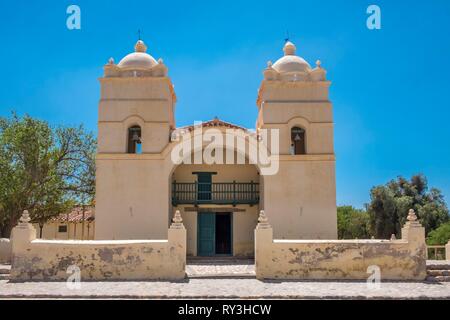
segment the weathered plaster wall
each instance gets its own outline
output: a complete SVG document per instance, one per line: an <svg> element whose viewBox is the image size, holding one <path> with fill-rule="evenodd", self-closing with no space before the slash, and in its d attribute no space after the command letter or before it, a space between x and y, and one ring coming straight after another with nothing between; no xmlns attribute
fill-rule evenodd
<svg viewBox="0 0 450 320"><path fill-rule="evenodd" d="M168 240L124 241L63 241L35 240L35 230L31 225L21 224L13 230L12 245L13 258L12 262L11 279L15 281L65 281L71 275L67 273L68 266L76 266L81 270L81 281L92 280L98 281L105 280L177 280L185 278L186 250L186 231L181 223L169 229Z"/></svg>
<svg viewBox="0 0 450 320"><path fill-rule="evenodd" d="M251 207L246 205L246 212L233 214L233 250L234 256L243 257L254 257L254 232L252 232L257 224L258 214L258 206Z"/></svg>
<svg viewBox="0 0 450 320"><path fill-rule="evenodd" d="M258 279L293 279L312 280L322 279L333 280L337 279L360 280L366 280L371 275L367 273L370 266L376 266L380 268L381 274L381 280L424 280L426 276L426 250L424 228L417 226L403 228L403 239L391 241L373 240L340 241L322 240L273 240L273 229L268 225L259 224L256 232L256 273Z"/></svg>
<svg viewBox="0 0 450 320"><path fill-rule="evenodd" d="M0 263L10 263L11 261L11 244L9 239L0 239Z"/></svg>

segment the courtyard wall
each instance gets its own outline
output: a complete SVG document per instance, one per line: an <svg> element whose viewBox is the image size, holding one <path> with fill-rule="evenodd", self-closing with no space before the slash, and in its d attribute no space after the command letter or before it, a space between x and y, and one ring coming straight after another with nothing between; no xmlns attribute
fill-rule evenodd
<svg viewBox="0 0 450 320"><path fill-rule="evenodd" d="M27 216L23 216L20 225L13 229L12 242L12 254L13 252L11 275L12 281L66 281L73 272L79 270L82 281L121 280L182 280L185 276L186 252L186 231L182 223L181 217L178 212L168 232L168 240L93 241L84 241L36 240L36 229L29 223Z"/></svg>
<svg viewBox="0 0 450 320"><path fill-rule="evenodd" d="M262 212L260 216L260 222L255 232L255 241L256 275L258 279L329 280L367 280L371 274L375 276L379 270L381 281L388 280L424 280L426 276L426 255L425 232L412 210L408 218L408 222L402 230L402 240L354 240L348 241L326 240L274 240L272 227L268 223L267 216Z"/></svg>

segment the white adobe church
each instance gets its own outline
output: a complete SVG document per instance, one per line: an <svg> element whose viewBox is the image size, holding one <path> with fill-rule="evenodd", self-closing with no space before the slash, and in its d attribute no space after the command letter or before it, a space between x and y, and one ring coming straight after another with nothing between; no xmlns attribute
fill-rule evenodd
<svg viewBox="0 0 450 320"><path fill-rule="evenodd" d="M194 135L195 127L177 128L175 109L177 98L166 66L161 59L157 60L147 53L147 47L143 41L137 41L134 51L116 64L112 58L104 68L104 75L101 79L101 98L99 106L97 170L96 221L95 239L100 240L165 239L174 210L180 210L187 230L187 255L192 256L254 256L254 232L260 210L264 209L273 227L276 239L337 239L335 164L332 104L329 99L330 82L326 78L326 72L319 63L313 68L296 53L296 46L288 41L283 48L284 56L274 63L268 62L257 98L258 116L256 120L256 133L236 125L217 119L202 123L202 129L214 129L224 133L230 129L253 136L266 129L277 129L279 133L279 168L275 175L263 175L260 165L249 162L238 164L175 164L170 156L180 141L172 138L175 134ZM192 150L192 157L204 151L205 146ZM270 153L271 143L265 141Z"/></svg>

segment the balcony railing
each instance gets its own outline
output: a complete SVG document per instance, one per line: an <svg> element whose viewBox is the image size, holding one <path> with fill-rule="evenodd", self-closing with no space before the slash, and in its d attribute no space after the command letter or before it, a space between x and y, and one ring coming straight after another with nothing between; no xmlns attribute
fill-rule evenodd
<svg viewBox="0 0 450 320"><path fill-rule="evenodd" d="M227 183L201 183L197 182L191 183L181 183L174 181L172 184L172 202L174 206L181 204L190 204L194 205L205 204L211 204L234 205L243 204L254 205L258 204L260 199L259 192L259 183L252 182L244 183L233 182Z"/></svg>

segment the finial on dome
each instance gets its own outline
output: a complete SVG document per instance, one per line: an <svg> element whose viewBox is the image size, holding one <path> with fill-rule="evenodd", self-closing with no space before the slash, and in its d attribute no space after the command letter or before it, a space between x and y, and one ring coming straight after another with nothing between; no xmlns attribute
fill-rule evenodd
<svg viewBox="0 0 450 320"><path fill-rule="evenodd" d="M287 41L283 49L285 55L295 55L296 51L296 47L292 42L288 41Z"/></svg>
<svg viewBox="0 0 450 320"><path fill-rule="evenodd" d="M135 46L135 51L138 52L145 53L147 51L147 47L143 41L142 40L138 40Z"/></svg>

